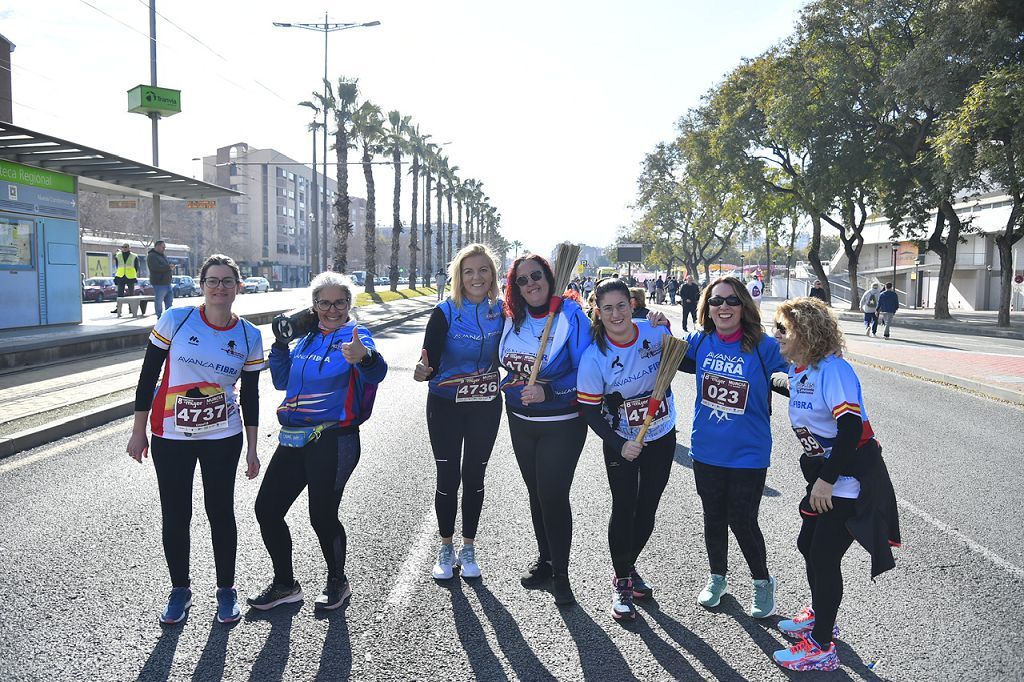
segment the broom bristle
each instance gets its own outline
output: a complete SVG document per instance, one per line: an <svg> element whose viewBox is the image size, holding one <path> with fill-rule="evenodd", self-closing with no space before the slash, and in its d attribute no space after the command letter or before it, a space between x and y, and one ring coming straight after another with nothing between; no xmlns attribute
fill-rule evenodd
<svg viewBox="0 0 1024 682"><path fill-rule="evenodd" d="M554 266L555 284L555 288L551 295L559 295L566 290L571 279L581 248L580 246L567 242L559 244Z"/></svg>
<svg viewBox="0 0 1024 682"><path fill-rule="evenodd" d="M662 350L660 362L652 396L659 400L663 399L688 349L687 341L667 334L662 340Z"/></svg>

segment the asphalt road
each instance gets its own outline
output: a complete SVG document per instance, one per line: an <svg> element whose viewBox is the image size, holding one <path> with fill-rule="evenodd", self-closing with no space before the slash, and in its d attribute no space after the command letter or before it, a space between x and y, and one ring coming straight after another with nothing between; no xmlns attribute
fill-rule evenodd
<svg viewBox="0 0 1024 682"><path fill-rule="evenodd" d="M674 385L681 416L678 454L653 537L638 567L655 584L657 601L643 606L635 623L621 627L609 617L611 571L605 532L610 502L598 441L591 435L579 466L573 491L575 529L571 572L579 606L558 610L548 593L522 590L516 577L535 553L526 497L503 422L489 468L485 506L477 543L484 579L436 584L428 575L438 543L432 505L434 474L424 421L425 387L411 380L426 317L380 334L378 347L391 364L372 419L362 429L363 454L341 507L350 547L348 571L354 594L348 606L323 619L314 616L311 602L322 586L325 571L301 496L288 518L294 533L296 574L306 590L306 602L247 616L233 627L216 624L212 557L200 486L196 487L192 564L194 606L185 624L165 628L156 623L169 587L160 544L160 514L152 465L137 465L123 452L131 424L128 419L0 462L0 550L5 574L0 583L0 680L106 680L512 679L816 679L818 675L783 672L769 658L785 641L772 625L746 616L751 588L739 550L733 544L730 592L719 608L707 612L693 601L707 574L699 505L686 455L693 377L680 374ZM1018 497L1021 409L936 385L862 367L868 411L881 440L901 503L904 548L897 552L898 569L870 582L867 553L855 546L845 558L846 592L841 614L840 679L949 680L1019 679L1024 630L1024 561ZM773 423L775 445L761 512L771 571L779 578L779 610L787 615L809 600L802 561L795 547L801 489L796 443L779 397ZM240 470L236 493L239 532L238 587L241 595L257 592L272 575L252 511L259 482L246 482ZM260 451L265 465L275 447L273 409L280 397L263 375Z"/></svg>

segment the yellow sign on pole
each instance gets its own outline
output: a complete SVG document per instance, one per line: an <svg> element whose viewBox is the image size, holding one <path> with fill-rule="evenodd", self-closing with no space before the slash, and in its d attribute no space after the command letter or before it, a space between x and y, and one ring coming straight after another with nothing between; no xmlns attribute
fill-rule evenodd
<svg viewBox="0 0 1024 682"><path fill-rule="evenodd" d="M90 253L86 253L86 271L87 277L107 277L111 276L110 254Z"/></svg>
<svg viewBox="0 0 1024 682"><path fill-rule="evenodd" d="M584 271L585 265L584 263L579 263L581 264L578 264L576 269L577 273L578 274L582 275Z"/></svg>

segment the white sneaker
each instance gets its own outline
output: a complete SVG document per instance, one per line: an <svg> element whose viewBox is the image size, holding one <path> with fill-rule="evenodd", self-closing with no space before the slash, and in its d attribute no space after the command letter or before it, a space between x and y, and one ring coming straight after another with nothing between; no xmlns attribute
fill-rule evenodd
<svg viewBox="0 0 1024 682"><path fill-rule="evenodd" d="M434 565L432 571L433 578L439 580L447 580L453 578L453 567L455 560L455 555L453 545L449 544L442 544L437 560Z"/></svg>
<svg viewBox="0 0 1024 682"><path fill-rule="evenodd" d="M479 578L481 575L481 570L475 559L475 549L474 545L464 545L459 553L458 562L460 569L461 576L464 578Z"/></svg>

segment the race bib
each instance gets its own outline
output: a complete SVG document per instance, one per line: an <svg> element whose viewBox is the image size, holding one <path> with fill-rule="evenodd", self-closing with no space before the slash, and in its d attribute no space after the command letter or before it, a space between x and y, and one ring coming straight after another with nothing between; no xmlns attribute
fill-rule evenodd
<svg viewBox="0 0 1024 682"><path fill-rule="evenodd" d="M810 457L820 457L826 454L825 450L806 427L800 426L794 426L793 429L798 440L803 448L806 455Z"/></svg>
<svg viewBox="0 0 1024 682"><path fill-rule="evenodd" d="M201 433L226 428L228 424L227 406L225 393L221 392L216 394L197 398L184 396L177 397L175 405L175 425L177 430L183 433Z"/></svg>
<svg viewBox="0 0 1024 682"><path fill-rule="evenodd" d="M497 397L499 382L499 374L495 372L463 378L461 383L456 393L455 403L472 402L485 402L490 401Z"/></svg>
<svg viewBox="0 0 1024 682"><path fill-rule="evenodd" d="M521 353L507 353L503 359L503 365L511 371L524 377L528 377L531 373L536 360L535 356Z"/></svg>
<svg viewBox="0 0 1024 682"><path fill-rule="evenodd" d="M745 380L732 378L704 371L701 388L701 404L720 412L735 414L744 414L749 391L749 383Z"/></svg>
<svg viewBox="0 0 1024 682"><path fill-rule="evenodd" d="M625 412L626 420L629 427L642 427L648 412L649 401L649 397L644 397L627 400L623 403L622 407ZM668 402L669 398L667 397L661 401L657 410L652 418L651 426L653 426L661 420L669 415Z"/></svg>

